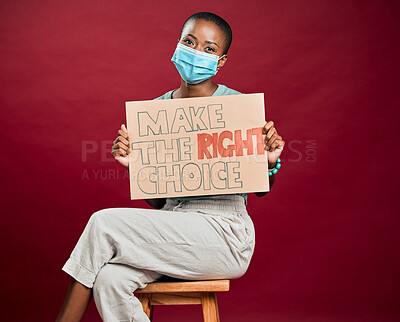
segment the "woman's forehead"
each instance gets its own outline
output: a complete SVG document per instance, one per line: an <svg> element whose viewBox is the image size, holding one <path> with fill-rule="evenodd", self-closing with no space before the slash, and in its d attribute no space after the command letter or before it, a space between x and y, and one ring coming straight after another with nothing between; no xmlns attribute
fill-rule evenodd
<svg viewBox="0 0 400 322"><path fill-rule="evenodd" d="M182 37L186 36L189 34L194 36L201 41L207 40L216 42L219 45L223 43L224 39L224 33L214 22L199 19L197 20L192 20L188 21L182 31Z"/></svg>

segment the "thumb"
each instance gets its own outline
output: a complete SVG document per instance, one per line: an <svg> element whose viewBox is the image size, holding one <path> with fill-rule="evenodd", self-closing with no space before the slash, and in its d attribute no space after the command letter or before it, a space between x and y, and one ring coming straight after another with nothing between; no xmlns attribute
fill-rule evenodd
<svg viewBox="0 0 400 322"><path fill-rule="evenodd" d="M127 130L125 125L123 124L122 123L121 128L122 130L127 133Z"/></svg>

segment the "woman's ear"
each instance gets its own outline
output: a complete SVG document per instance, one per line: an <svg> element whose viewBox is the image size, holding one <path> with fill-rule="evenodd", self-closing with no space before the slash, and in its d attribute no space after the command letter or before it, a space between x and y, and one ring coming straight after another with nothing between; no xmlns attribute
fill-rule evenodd
<svg viewBox="0 0 400 322"><path fill-rule="evenodd" d="M228 57L226 53L218 62L217 69L218 70L222 67L223 67Z"/></svg>

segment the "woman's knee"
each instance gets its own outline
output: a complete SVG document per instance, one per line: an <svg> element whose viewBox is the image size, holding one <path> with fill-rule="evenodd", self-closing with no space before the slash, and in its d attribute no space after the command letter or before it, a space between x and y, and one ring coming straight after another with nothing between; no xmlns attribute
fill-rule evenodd
<svg viewBox="0 0 400 322"><path fill-rule="evenodd" d="M113 217L116 218L116 214L119 213L115 210L118 208L106 208L108 209L104 209L94 212L91 216L88 222L88 225L102 226L107 225L107 226L112 224L113 222Z"/></svg>
<svg viewBox="0 0 400 322"><path fill-rule="evenodd" d="M90 219L93 220L102 220L107 218L113 214L111 213L115 213L115 208L105 208L107 209L102 209L95 212L91 215Z"/></svg>

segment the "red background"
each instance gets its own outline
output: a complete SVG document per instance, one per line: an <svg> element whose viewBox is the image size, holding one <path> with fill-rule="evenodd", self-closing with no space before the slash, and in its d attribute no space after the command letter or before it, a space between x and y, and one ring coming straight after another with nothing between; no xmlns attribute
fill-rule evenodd
<svg viewBox="0 0 400 322"><path fill-rule="evenodd" d="M61 270L92 212L107 207L147 207L143 201L130 201L128 180L123 178L125 171L109 157L109 149L101 149L102 142L113 141L121 123L125 122L124 101L151 99L179 86L179 77L170 59L175 48L183 20L196 11L212 11L224 17L233 27L233 42L227 63L214 80L245 93L265 92L267 120L273 120L286 143L282 168L271 193L262 198L250 195L248 208L256 228L256 249L250 268L243 277L232 281L230 293L219 295L221 321L394 321L399 319L399 249L398 172L399 70L398 6L395 1L188 1L2 1L0 5L1 105L2 171L1 295L2 321L54 321L61 306L70 278ZM158 321L201 321L200 306L180 307L157 307L155 312ZM93 141L100 146L95 153L82 154L84 141ZM83 321L100 321L93 302Z"/></svg>

